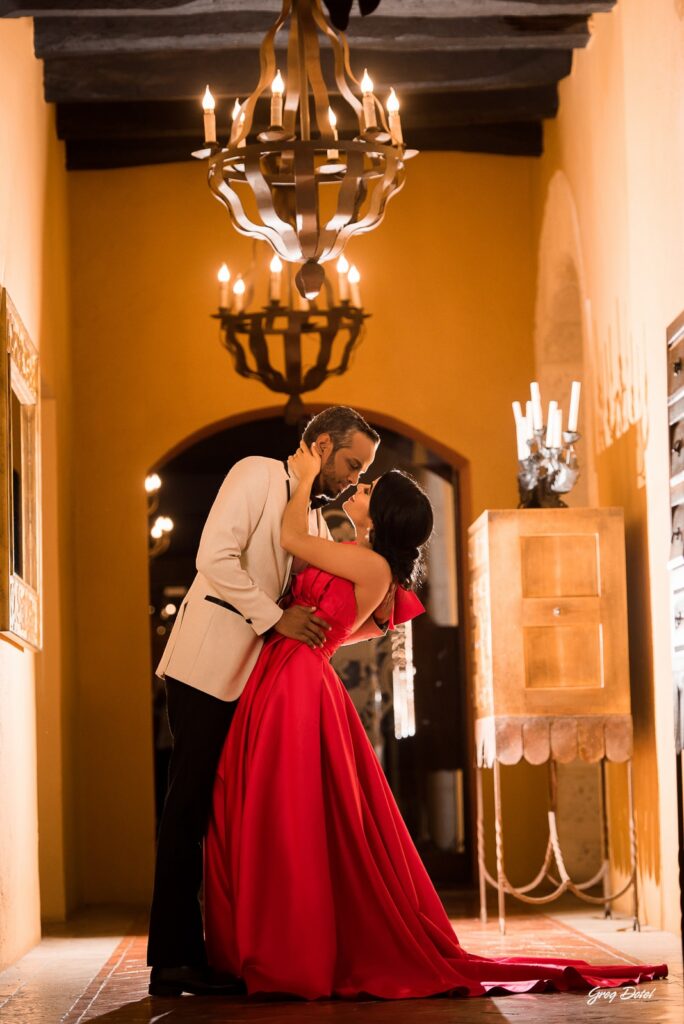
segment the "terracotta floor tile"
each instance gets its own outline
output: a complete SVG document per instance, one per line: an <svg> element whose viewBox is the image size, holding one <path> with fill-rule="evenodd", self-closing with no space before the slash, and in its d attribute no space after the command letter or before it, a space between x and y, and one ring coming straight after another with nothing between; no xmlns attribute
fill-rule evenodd
<svg viewBox="0 0 684 1024"><path fill-rule="evenodd" d="M110 1024L229 1024L403 1024L493 1024L504 1021L533 1021L556 1024L575 1018L598 1024L637 1021L643 1024L681 1024L684 1013L680 943L676 936L648 928L633 934L626 919L604 920L602 915L569 902L550 915L511 906L506 935L501 937L494 913L486 926L480 923L473 893L450 893L444 898L463 948L485 955L556 955L605 962L667 962L671 972L668 980L616 991L611 1002L603 997L591 1006L586 993L560 994L552 993L456 1000L433 999L392 1002L272 1002L263 1000L202 998L152 999L147 996L145 916L99 908L78 916L72 923L51 930L39 947L8 971L0 974L0 1021L15 1024L84 1024L90 1020Z"/></svg>

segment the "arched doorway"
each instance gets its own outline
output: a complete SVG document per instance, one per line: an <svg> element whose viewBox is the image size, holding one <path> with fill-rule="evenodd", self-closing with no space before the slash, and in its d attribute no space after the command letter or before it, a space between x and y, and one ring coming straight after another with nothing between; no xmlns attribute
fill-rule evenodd
<svg viewBox="0 0 684 1024"><path fill-rule="evenodd" d="M412 835L436 884L454 886L470 881L472 864L470 835L468 717L462 575L463 510L468 471L464 459L399 422L360 409L382 436L382 443L369 474L371 478L396 465L415 474L429 493L436 512L436 532L428 558L428 581L421 595L428 612L414 623L409 640L415 672L411 696L407 673L397 669L407 644L398 634L341 649L333 663L359 712ZM174 527L168 548L150 561L150 616L153 666L159 662L175 613L195 573L195 557L203 525L223 478L234 463L250 454L285 459L298 445L301 430L284 422L281 409L268 410L243 418L220 422L187 439L151 468L162 478L158 512L171 517ZM155 767L157 813L162 806L171 740L166 719L163 683L154 679ZM334 534L343 518L337 499L324 512ZM412 704L406 727L406 700Z"/></svg>

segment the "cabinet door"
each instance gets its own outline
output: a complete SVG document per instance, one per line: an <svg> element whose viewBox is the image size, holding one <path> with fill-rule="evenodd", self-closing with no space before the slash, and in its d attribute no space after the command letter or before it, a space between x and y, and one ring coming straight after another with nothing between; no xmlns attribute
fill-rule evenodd
<svg viewBox="0 0 684 1024"><path fill-rule="evenodd" d="M621 509L565 509L557 510L522 510L517 515L515 537L509 528L504 530L506 544L490 544L490 565L500 565L493 601L500 611L492 628L499 638L505 637L506 651L497 643L500 684L507 690L508 714L626 714L630 712L626 608L626 585L623 518ZM507 686L502 676L518 675L517 686Z"/></svg>

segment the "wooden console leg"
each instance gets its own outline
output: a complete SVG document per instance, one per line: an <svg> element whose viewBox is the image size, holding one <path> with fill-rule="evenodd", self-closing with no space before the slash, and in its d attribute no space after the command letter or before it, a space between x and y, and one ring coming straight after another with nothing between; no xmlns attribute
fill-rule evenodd
<svg viewBox="0 0 684 1024"><path fill-rule="evenodd" d="M496 836L497 891L498 895L498 909L499 927L501 934L505 934L505 898L504 875L504 861L501 794L500 777L500 763L495 758L493 767L494 775L495 832Z"/></svg>
<svg viewBox="0 0 684 1024"><path fill-rule="evenodd" d="M480 920L483 924L487 922L486 888L487 884L485 874L485 851L482 783L482 768L478 765L476 769L476 793L477 815L477 847L480 905Z"/></svg>
<svg viewBox="0 0 684 1024"><path fill-rule="evenodd" d="M633 899L633 930L640 932L638 892L637 843L634 808L634 796L632 766L632 757L627 760L627 771L629 815L630 859L630 864L632 875Z"/></svg>
<svg viewBox="0 0 684 1024"><path fill-rule="evenodd" d="M604 898L608 896L610 883L609 860L609 834L607 808L606 767L606 760L602 758L599 765L600 775L601 828L601 853L603 868L602 886ZM606 900L604 904L604 918L608 919L612 917L611 904Z"/></svg>

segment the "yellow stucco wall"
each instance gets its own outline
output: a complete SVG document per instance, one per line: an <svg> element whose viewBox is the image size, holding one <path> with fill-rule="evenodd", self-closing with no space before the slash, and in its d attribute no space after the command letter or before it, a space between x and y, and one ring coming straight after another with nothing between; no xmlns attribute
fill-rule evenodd
<svg viewBox="0 0 684 1024"><path fill-rule="evenodd" d="M191 164L69 175L74 328L75 411L79 443L75 451L75 511L78 537L77 600L79 715L76 741L80 812L87 825L80 833L79 876L83 900L143 898L148 892L152 866L152 808L145 500L141 485L148 467L191 433L226 416L274 405L273 395L260 385L237 377L219 343L216 322L208 317L217 304L216 269L225 258L235 271L249 262L251 244L236 234L206 185L204 165ZM532 374L531 312L532 304L531 160L423 153L411 165L405 190L390 206L382 228L349 246L361 271L364 302L372 314L366 338L349 373L314 394L316 402L344 402L395 417L456 450L471 462L472 516L486 506L509 505L517 499L510 399L524 393ZM511 826L524 837L531 811L518 809Z"/></svg>
<svg viewBox="0 0 684 1024"><path fill-rule="evenodd" d="M56 142L52 114L42 99L42 68L34 59L31 21L0 21L0 282L7 288L41 354L43 395L49 399L43 456L50 500L45 509L45 568L68 559L68 532L65 521L68 498L64 493L68 411L66 384L67 336L65 182L62 147ZM68 630L62 631L58 613L69 587L66 576L63 582L48 580L45 614L45 650L41 656L23 652L0 639L0 966L14 960L40 938L40 902L47 917L63 917L69 900L65 848L69 842L67 817L69 772L64 763L62 716L69 716Z"/></svg>
<svg viewBox="0 0 684 1024"><path fill-rule="evenodd" d="M545 126L545 155L537 166L536 199L538 228L560 180L569 188L575 208L585 317L585 355L596 424L594 442L599 502L624 506L627 540L632 703L635 720L635 790L642 898L648 923L678 929L677 842L667 566L670 540L665 329L684 307L684 7L674 0L622 0L611 14L593 17L594 36L588 49L575 55L572 76L561 84L559 118ZM612 771L611 800L618 883L630 861L626 827L626 795L621 771Z"/></svg>

